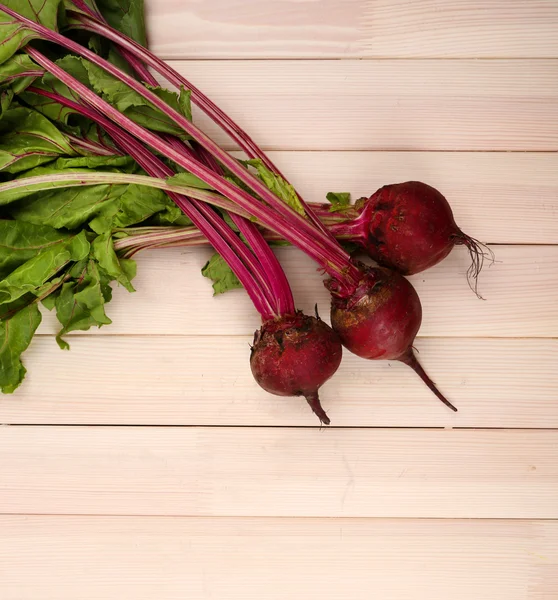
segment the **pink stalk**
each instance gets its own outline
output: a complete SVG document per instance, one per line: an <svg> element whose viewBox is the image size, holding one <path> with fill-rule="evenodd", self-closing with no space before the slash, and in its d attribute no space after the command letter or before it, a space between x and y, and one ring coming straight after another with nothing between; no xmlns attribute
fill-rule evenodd
<svg viewBox="0 0 558 600"><path fill-rule="evenodd" d="M72 147L81 149L98 156L110 156L121 155L122 153L115 148L111 149L103 145L88 139L82 138L69 134L63 134L67 137ZM34 88L34 93L37 93L36 88Z"/></svg>
<svg viewBox="0 0 558 600"><path fill-rule="evenodd" d="M166 192L169 196L203 233L211 244L227 262L248 293L256 308L265 321L279 315L277 306L260 263L218 214L206 204L172 192ZM36 88L30 86L29 91L49 98L88 118L104 128L118 145L135 160L150 176L169 178L175 174L172 170L133 137L96 111L57 94Z"/></svg>
<svg viewBox="0 0 558 600"><path fill-rule="evenodd" d="M231 217L249 243L253 253L244 245L220 216L204 203L191 199L192 202L205 217L209 220L256 276L270 303L274 304L277 314L293 314L295 310L294 301L289 283L279 262L255 225L245 218L231 212ZM28 91L51 99L85 116L104 128L118 144L140 164L148 174L157 177L172 177L175 173L169 167L144 147L138 141L95 110L86 107L60 95L31 86ZM170 198L186 212L181 203L182 197L173 192L167 192ZM183 151L191 153L190 149L184 145ZM219 169L218 164L214 169Z"/></svg>
<svg viewBox="0 0 558 600"><path fill-rule="evenodd" d="M174 247L208 246L208 241L197 228L190 226L181 227L177 226L166 227L162 226L151 227L147 226L145 227L127 228L123 230L127 237L117 239L115 242L115 248L122 249L133 247L140 244L152 247L167 247L168 244ZM261 232L267 242L278 241L280 238L271 232L265 230Z"/></svg>
<svg viewBox="0 0 558 600"><path fill-rule="evenodd" d="M93 52L54 31L23 16L0 3L0 9L10 15L46 40L56 43L82 56L126 84L156 107L173 119L175 123L205 148L226 167L288 221L301 237L303 232L308 233L307 246L320 246L322 258L317 260L330 275L338 277L340 271L344 271L344 277L356 284L359 278L359 272L350 262L350 257L329 234L325 234L275 195L256 177L181 114L170 107L154 93L139 82ZM54 74L54 69L59 69L59 78L75 91L81 90L89 92L95 96L95 100L88 101L115 120L115 109L109 104L99 105L100 98L49 60L50 64L48 70ZM201 164L193 165L189 162L189 166L185 168L196 174L193 169L200 171ZM230 198L229 194L223 191L208 181L206 176L198 176ZM182 166L184 166L169 154L170 144L165 144L168 149L163 153ZM26 51L32 56L38 51L27 46ZM45 56L37 63L46 68ZM143 140L149 132L142 128ZM117 110L119 118L127 118ZM250 198L249 194L244 193L245 199ZM149 140L149 145L158 150ZM159 145L164 143L157 137ZM126 128L128 124L118 123ZM313 242L308 244L310 236ZM252 215L257 216L252 209Z"/></svg>
<svg viewBox="0 0 558 600"><path fill-rule="evenodd" d="M114 247L117 252L126 254L126 256L130 256L130 252L134 253L144 248L179 247L198 246L201 238L203 243L207 243L197 228L192 227L190 228L183 228L182 235L177 245L171 232L167 233L163 232L152 232L143 234L139 233L130 235L126 237L114 240Z"/></svg>
<svg viewBox="0 0 558 600"><path fill-rule="evenodd" d="M18 73L10 76L6 76L3 80L3 84L18 79L28 77L41 77L44 75L44 71L36 69L37 70L31 70Z"/></svg>
<svg viewBox="0 0 558 600"><path fill-rule="evenodd" d="M295 310L294 300L290 286L284 271L275 255L256 226L248 220L231 212L230 217L261 262L263 269L263 273L267 276L267 280L273 291L274 296L279 306L279 313L293 314ZM157 86L158 82L144 65L142 61L135 57L133 53L124 48L120 48L121 54L144 82L152 86ZM194 155L197 155L201 162L218 175L223 175L222 170L219 164L211 154L202 146L193 142ZM189 148L181 141L169 135L162 136L176 149L190 152ZM76 0L81 7L87 9L87 5L80 1Z"/></svg>
<svg viewBox="0 0 558 600"><path fill-rule="evenodd" d="M317 233L308 222L278 199L277 200L292 218L290 222L266 205L235 185L212 172L199 162L179 152L148 130L138 125L128 118L35 49L27 46L26 51L40 64L69 87L72 91L126 130L201 179L252 215L267 227L275 231L284 238L300 248L309 255L342 285L354 286L358 280L359 270L350 263L347 252L342 251L343 257L322 244ZM298 228L299 219L304 223L305 228ZM310 226L310 232L306 231Z"/></svg>
<svg viewBox="0 0 558 600"><path fill-rule="evenodd" d="M264 320L278 316L280 312L261 264L219 215L210 207L202 202L190 200L186 197L172 192L166 193L196 225L196 215L191 211L194 206L213 228L217 236L207 237L210 242L226 261L251 296L250 289L256 285L264 297L269 307L273 307L273 313L265 312L256 306ZM110 126L108 130L113 138L122 148L126 152L132 156L148 174L157 177L169 177L174 175L173 171L132 137L126 134L109 122ZM222 253L225 248L222 239L232 249L235 259L231 261L231 252ZM252 278L252 282L248 284L248 275ZM247 272L245 266L249 267L251 273Z"/></svg>
<svg viewBox="0 0 558 600"><path fill-rule="evenodd" d="M254 223L234 213L230 213L230 217L256 255L262 263L265 273L269 274L269 281L273 291L274 295L283 311L289 314L294 314L295 310L294 300L291 288L285 273L277 258L267 243L261 232ZM194 150L205 165L217 174L222 174L221 167L211 154L208 153L202 146L194 145Z"/></svg>
<svg viewBox="0 0 558 600"><path fill-rule="evenodd" d="M116 171L112 172L63 171L58 173L13 179L0 184L0 193L13 192L17 190L32 190L36 192L53 189L102 184L134 184L154 188L185 195L213 206L248 217L248 213L218 193L169 182L170 180L141 175L124 173Z"/></svg>
<svg viewBox="0 0 558 600"><path fill-rule="evenodd" d="M112 41L118 45L123 55L142 79L151 85L157 85L157 82L146 68L145 64L151 67L177 88L185 87L191 91L193 102L231 137L250 158L259 158L267 168L287 181L281 172L269 158L242 128L238 126L235 122L194 85L140 44L110 26L96 7L93 11L81 0L71 0L73 4L88 15L80 14L74 15L83 29L96 33ZM310 221L325 235L334 241L333 237L302 197L296 193Z"/></svg>

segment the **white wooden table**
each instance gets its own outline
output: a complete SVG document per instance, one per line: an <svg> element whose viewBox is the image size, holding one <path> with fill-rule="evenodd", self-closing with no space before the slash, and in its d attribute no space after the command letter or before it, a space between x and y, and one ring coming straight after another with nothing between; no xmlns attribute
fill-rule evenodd
<svg viewBox="0 0 558 600"><path fill-rule="evenodd" d="M248 368L248 344L259 319L241 290L212 300L209 285L198 273L210 250L176 250L140 255L136 296L118 292L110 310L113 326L71 338L72 352L61 354L54 342L55 322L47 320L26 358L30 376L18 392L0 403L0 487L0 599L5 600L177 600L181 599L319 600L555 600L558 596L558 92L558 1L547 0L149 0L148 13L152 49L195 82L254 135L309 200L321 201L330 189L364 195L389 182L420 178L440 188L450 200L462 229L494 246L498 262L482 274L480 283L486 302L478 301L465 285L466 252L458 249L440 266L413 278L424 304L424 324L416 344L425 367L460 410L456 416L443 408L404 365L365 362L347 354L337 377L323 388L323 400L335 427L320 430L309 409L296 399L274 399L255 386ZM278 252L292 281L299 308L310 311L317 298L321 313L327 315L327 298L313 264L292 248Z"/></svg>

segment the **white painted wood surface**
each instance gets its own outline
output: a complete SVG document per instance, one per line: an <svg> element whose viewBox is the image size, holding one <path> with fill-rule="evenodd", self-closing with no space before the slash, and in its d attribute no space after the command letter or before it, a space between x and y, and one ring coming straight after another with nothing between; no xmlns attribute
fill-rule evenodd
<svg viewBox="0 0 558 600"><path fill-rule="evenodd" d="M493 600L552 599L557 581L558 565L557 522L496 520L470 521L433 520L204 518L9 516L0 518L0 576L5 600L92 600L116 598L183 600L186 592L192 598L241 598L249 600L296 598L346 598L368 600L372 597L406 600L412 597Z"/></svg>
<svg viewBox="0 0 558 600"><path fill-rule="evenodd" d="M71 351L61 354L52 337L40 337L25 357L29 372L25 385L0 403L0 423L35 424L91 424L316 426L315 417L298 398L274 398L257 386L248 368L250 336L98 336L77 336L71 339ZM420 360L440 387L461 410L457 415L444 407L408 368L398 363L364 361L346 351L338 374L321 389L322 402L334 424L339 427L473 427L558 428L558 405L556 401L558 340L513 338L421 338L416 343Z"/></svg>
<svg viewBox="0 0 558 600"><path fill-rule="evenodd" d="M175 68L202 89L243 127L249 130L264 149L283 150L404 150L557 151L558 144L558 60L368 60L174 61ZM203 117L198 121L218 141L229 147L231 142Z"/></svg>
<svg viewBox="0 0 558 600"><path fill-rule="evenodd" d="M337 377L323 388L324 403L336 427L321 430L300 399L275 399L257 388L247 368L248 342L259 320L241 291L212 300L210 285L198 275L210 249L176 250L140 255L135 296L118 290L109 310L113 325L70 338L72 351L61 354L52 337L57 325L49 314L25 359L29 376L18 393L0 400L0 599L5 600L283 599L490 600L555 600L558 596L558 153L558 3L554 0L345 0L147 0L152 48L203 89L253 135L309 200L321 202L328 191L351 191L356 199L387 183L419 178L440 188L450 200L461 228L493 246L498 262L481 275L480 288L487 301L476 300L463 278L468 262L464 249L458 249L439 267L413 278L424 305L424 321L416 346L428 371L461 410L450 414L402 364L369 363L347 355ZM311 312L315 300L326 317L327 298L313 264L291 248L277 252L292 282L299 307ZM198 122L214 135L215 131L202 117Z"/></svg>
<svg viewBox="0 0 558 600"><path fill-rule="evenodd" d="M418 336L457 337L485 336L490 337L558 337L558 246L554 245L494 246L497 261L492 267L486 266L479 279L479 288L486 300L480 301L468 287L465 274L471 261L464 248L456 248L447 259L435 267L410 278L420 295L423 306L423 324ZM132 296L120 287L106 310L114 323L108 327L87 332L94 335L139 334L251 335L260 323L259 316L242 290L236 290L213 299L210 282L200 276L200 270L213 252L208 248L178 249L146 252L138 255L138 275L134 282L137 292ZM326 317L329 313L329 296L323 285L315 263L294 248L280 248L277 253L291 281L298 307L311 314L317 302L320 313ZM55 317L47 313L41 332L54 333L58 328Z"/></svg>
<svg viewBox="0 0 558 600"><path fill-rule="evenodd" d="M467 430L343 428L219 427L38 427L7 427L0 439L0 470L3 482L0 497L0 513L116 515L319 517L491 518L558 519L558 430Z"/></svg>
<svg viewBox="0 0 558 600"><path fill-rule="evenodd" d="M491 58L556 57L558 50L556 23L558 19L558 4L553 0L383 0L225 0L146 0L150 43L155 52L166 58L301 58L395 57L400 58L432 57L441 58Z"/></svg>

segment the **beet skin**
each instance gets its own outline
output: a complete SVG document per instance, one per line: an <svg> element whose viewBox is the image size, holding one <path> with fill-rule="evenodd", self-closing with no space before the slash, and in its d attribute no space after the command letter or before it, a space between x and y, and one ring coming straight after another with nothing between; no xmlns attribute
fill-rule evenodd
<svg viewBox="0 0 558 600"><path fill-rule="evenodd" d="M330 421L320 404L318 393L319 388L334 375L340 365L342 356L342 346L338 336L329 326L320 319L308 316L299 311L295 314L284 316L278 319L265 322L255 334L251 351L250 364L254 378L262 388L272 394L280 396L304 396L322 423L329 425Z"/></svg>
<svg viewBox="0 0 558 600"><path fill-rule="evenodd" d="M405 275L421 272L443 260L451 251L460 235L460 231L455 222L451 208L445 197L435 188L421 182L412 181L403 183L388 185L381 188L366 201L370 217L366 249L370 256L380 264L392 268Z"/></svg>
<svg viewBox="0 0 558 600"><path fill-rule="evenodd" d="M424 371L414 354L412 345L421 325L422 309L419 297L412 285L401 275L388 269L379 267L363 267L363 275L354 293L347 298L332 293L331 318L332 326L346 348L362 358L371 359L399 360L411 367L438 398L452 410L457 410L439 391Z"/></svg>
<svg viewBox="0 0 558 600"><path fill-rule="evenodd" d="M406 352L419 330L422 318L422 309L419 297L411 284L403 276L384 268L366 268L362 279L354 294L348 300L332 297L331 321L333 328L339 336L344 346L358 356L368 359L378 359L397 360Z"/></svg>
<svg viewBox="0 0 558 600"><path fill-rule="evenodd" d="M470 286L477 293L477 279L486 257L493 258L492 251L460 230L455 222L452 210L446 198L436 189L422 182L410 181L384 186L368 198L361 198L355 206L359 216L329 226L333 234L356 243L378 264L395 270L404 275L412 275L423 271L442 261L456 245L464 245L469 251L471 262L467 275Z"/></svg>

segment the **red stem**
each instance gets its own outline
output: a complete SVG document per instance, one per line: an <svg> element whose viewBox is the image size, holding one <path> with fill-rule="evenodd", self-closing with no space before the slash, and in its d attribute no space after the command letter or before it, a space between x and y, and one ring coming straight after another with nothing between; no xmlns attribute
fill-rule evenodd
<svg viewBox="0 0 558 600"><path fill-rule="evenodd" d="M99 156L117 156L123 154L115 148L111 149L103 145L88 139L75 136L65 133L66 136L72 146L77 147ZM34 93L38 93L37 88L33 88ZM26 90L26 91L30 91L31 87Z"/></svg>
<svg viewBox="0 0 558 600"><path fill-rule="evenodd" d="M181 128L204 147L261 198L283 216L300 238L305 231L306 236L307 253L313 245L316 250L320 246L320 251L313 257L334 279L344 279L355 285L359 279L359 271L350 261L350 256L330 236L323 233L319 229L276 196L256 177L181 114L170 107L154 93L139 82L93 52L50 29L23 16L0 3L0 9L40 35L44 39L60 45L92 62L127 85L172 119ZM58 69L58 77L67 85L79 93L89 92L87 101L126 129L133 123L107 103L51 62L50 63L48 70L55 75L53 68ZM190 163L186 167L169 154L170 145L166 144L167 148L165 155L200 177L193 169L199 170L203 165ZM163 142L158 138L155 146L145 137L149 132L141 127L140 139L145 139L149 145L158 150ZM202 179L220 191L208 178L206 173ZM244 199L253 203L253 198L243 192ZM26 50L32 57L35 50L27 46ZM42 63L37 60L46 69L45 56ZM229 192L222 191L230 200ZM130 124L124 123L123 118L128 120ZM248 211L257 216L253 209Z"/></svg>
<svg viewBox="0 0 558 600"><path fill-rule="evenodd" d="M279 314L294 314L296 308L290 285L282 267L272 250L255 224L235 213L228 213L232 220L246 240L256 256L262 261L263 269L269 276L269 282L273 290L274 296L279 306ZM222 174L221 167L210 153L194 142L194 150L206 166L218 174Z"/></svg>
<svg viewBox="0 0 558 600"><path fill-rule="evenodd" d="M227 262L246 290L259 313L265 321L279 315L266 279L262 279L262 268L253 255L224 221L211 207L206 204L172 192L165 192L192 221ZM134 138L128 134L95 110L79 104L60 95L30 86L27 91L52 99L101 125L124 151L134 158L149 175L156 177L171 177L174 172ZM250 267L252 272L248 270L246 264Z"/></svg>
<svg viewBox="0 0 558 600"><path fill-rule="evenodd" d="M248 220L231 212L231 218L252 249L255 255L250 254L241 242L241 248L237 247L237 251L258 277L264 286L269 300L272 301L278 314L294 314L295 310L294 300L288 280L279 262L258 228ZM193 158L197 157L210 169L218 175L222 175L221 168L213 156L200 145L194 147L195 153L181 141L170 135L163 135L164 139L178 151L184 152ZM145 67L133 56L123 49L122 54L143 79L150 85L156 86L157 82ZM83 114L82 105L68 101L60 95L44 93L39 89L31 87L29 91L48 97ZM160 176L170 176L174 174L169 168L167 173ZM96 122L101 123L102 116L97 113ZM107 129L107 123L102 125ZM195 203L199 201L189 199Z"/></svg>
<svg viewBox="0 0 558 600"><path fill-rule="evenodd" d="M79 13L74 17L80 22L83 29L99 34L117 44L138 75L147 82L154 79L142 63L149 65L172 84L179 88L184 87L191 91L193 102L231 137L250 158L259 158L267 168L287 181L281 172L269 158L242 128L238 126L235 122L194 85L140 44L110 26L98 10L92 11L80 0L71 1L92 18ZM309 219L320 232L335 242L334 238L303 198L297 193L299 199Z"/></svg>
<svg viewBox="0 0 558 600"><path fill-rule="evenodd" d="M25 51L51 73L87 102L126 130L201 179L252 215L268 228L273 230L309 255L343 287L351 288L358 282L359 270L344 258L340 258L331 252L317 238L316 232L306 220L277 199L279 203L300 218L305 227L300 229L287 221L272 209L237 186L215 174L200 163L177 151L170 145L148 130L135 123L97 95L35 49L28 46ZM52 32L46 28L42 28L47 34Z"/></svg>

